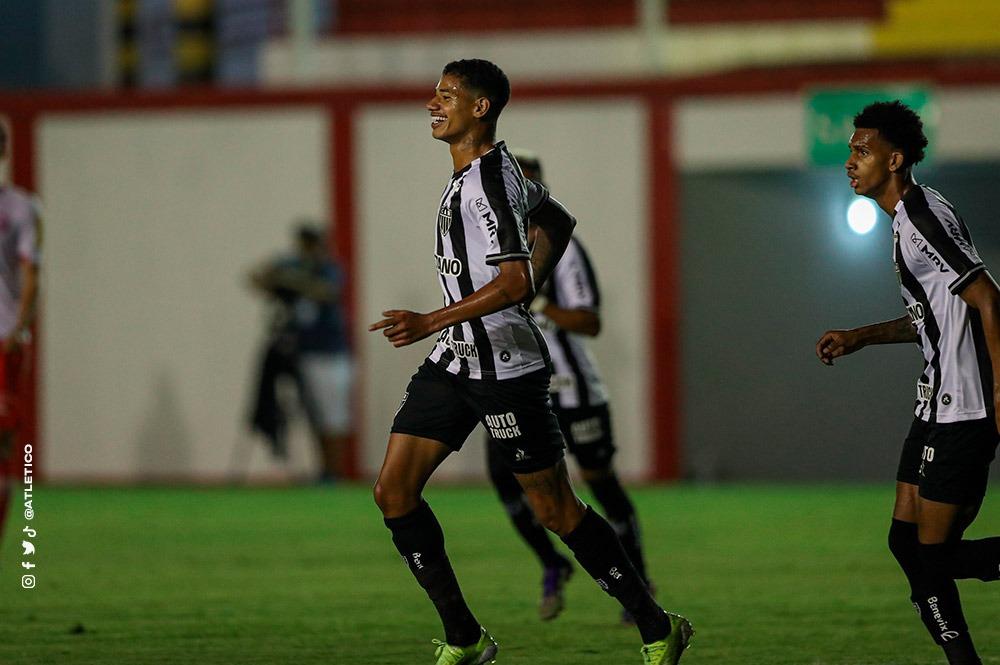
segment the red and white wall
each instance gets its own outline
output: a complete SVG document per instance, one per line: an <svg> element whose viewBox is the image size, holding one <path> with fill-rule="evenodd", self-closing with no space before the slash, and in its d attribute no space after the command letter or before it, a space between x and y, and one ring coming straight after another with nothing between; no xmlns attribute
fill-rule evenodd
<svg viewBox="0 0 1000 665"><path fill-rule="evenodd" d="M441 303L430 255L434 205L451 169L446 147L431 140L423 105L428 89L359 88L322 91L104 96L0 96L0 113L10 119L15 140L14 181L39 190L47 213L39 393L41 468L50 479L127 481L143 478L221 480L236 467L262 479L277 471L260 448L248 447L241 437L263 322L261 307L245 287L244 274L256 261L288 245L290 222L303 214L331 220L339 252L351 274L349 297L360 372L355 470L366 477L378 469L389 424L408 378L431 344L396 351L364 330L387 306L429 310ZM680 324L681 316L676 171L753 163L797 163L802 131L798 90L823 82L858 83L857 69L831 67L678 81L520 86L500 125L508 144L532 148L543 156L550 188L580 217L579 233L591 249L605 293L605 330L593 346L611 386L622 470L628 478L677 477L683 452ZM1000 69L971 65L957 68L868 68L865 80L923 80L939 84L942 110L938 156L956 158L995 155L999 140ZM482 476L483 463L478 436L442 470L449 477ZM303 431L294 440L294 469L309 469L311 452Z"/></svg>

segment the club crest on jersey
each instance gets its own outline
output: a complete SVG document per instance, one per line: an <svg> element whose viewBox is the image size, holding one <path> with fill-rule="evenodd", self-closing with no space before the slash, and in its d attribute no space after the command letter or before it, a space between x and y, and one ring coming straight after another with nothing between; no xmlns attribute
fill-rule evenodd
<svg viewBox="0 0 1000 665"><path fill-rule="evenodd" d="M440 235L443 237L448 234L452 221L452 213L450 207L446 202L440 206L438 217L438 224Z"/></svg>

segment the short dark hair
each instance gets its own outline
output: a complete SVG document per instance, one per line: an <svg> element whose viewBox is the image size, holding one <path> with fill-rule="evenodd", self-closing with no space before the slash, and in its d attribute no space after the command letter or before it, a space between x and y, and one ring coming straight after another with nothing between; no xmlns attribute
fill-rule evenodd
<svg viewBox="0 0 1000 665"><path fill-rule="evenodd" d="M508 78L500 68L490 61L479 59L463 59L448 63L442 71L442 75L453 75L459 77L463 82L465 86L488 98L490 102L490 107L484 119L495 123L510 98L510 84Z"/></svg>
<svg viewBox="0 0 1000 665"><path fill-rule="evenodd" d="M917 113L899 100L877 102L867 106L853 118L854 128L876 129L890 143L904 153L905 166L909 167L923 160L928 142L923 130L923 123Z"/></svg>

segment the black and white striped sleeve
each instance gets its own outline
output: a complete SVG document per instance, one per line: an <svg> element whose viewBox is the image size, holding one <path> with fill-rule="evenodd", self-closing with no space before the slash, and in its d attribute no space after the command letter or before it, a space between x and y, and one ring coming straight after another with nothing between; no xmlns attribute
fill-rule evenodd
<svg viewBox="0 0 1000 665"><path fill-rule="evenodd" d="M588 255L583 246L574 238L570 242L563 256L557 265L550 279L556 292L554 301L558 302L559 306L568 309L584 309L598 312L600 305L600 292L596 277Z"/></svg>
<svg viewBox="0 0 1000 665"><path fill-rule="evenodd" d="M529 217L535 213L549 198L549 193L546 187L539 182L525 178L527 190L527 213Z"/></svg>
<svg viewBox="0 0 1000 665"><path fill-rule="evenodd" d="M482 189L485 196L475 210L479 217L479 226L486 233L489 244L484 261L489 265L495 265L503 261L529 259L530 255L526 238L525 193L523 189L517 190L517 182L506 176L498 151L482 158L480 170Z"/></svg>
<svg viewBox="0 0 1000 665"><path fill-rule="evenodd" d="M905 205L907 214L914 226L927 242L931 249L943 260L951 272L948 288L951 293L957 295L986 268L972 243L970 234L962 221L958 218L950 207L942 204L931 204L925 196L915 196L906 198Z"/></svg>

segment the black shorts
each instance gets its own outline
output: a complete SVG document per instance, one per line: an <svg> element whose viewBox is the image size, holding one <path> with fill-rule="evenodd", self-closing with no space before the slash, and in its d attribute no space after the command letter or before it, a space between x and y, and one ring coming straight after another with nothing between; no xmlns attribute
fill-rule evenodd
<svg viewBox="0 0 1000 665"><path fill-rule="evenodd" d="M613 441L609 409L607 403L600 405L567 409L557 408L555 412L569 451L574 455L581 468L591 470L603 469L608 467L616 450Z"/></svg>
<svg viewBox="0 0 1000 665"><path fill-rule="evenodd" d="M919 486L919 495L928 500L957 505L979 504L985 495L988 482L989 466L994 457L999 437L994 418L989 418L951 423L931 424L916 417L904 442L897 473L897 481Z"/></svg>
<svg viewBox="0 0 1000 665"><path fill-rule="evenodd" d="M439 441L458 452L477 423L481 422L492 442L499 446L509 467L516 473L529 473L552 467L564 456L564 444L558 421L553 413L549 393L549 371L545 368L517 378L493 381L464 378L446 371L426 360L412 377L390 431Z"/></svg>

